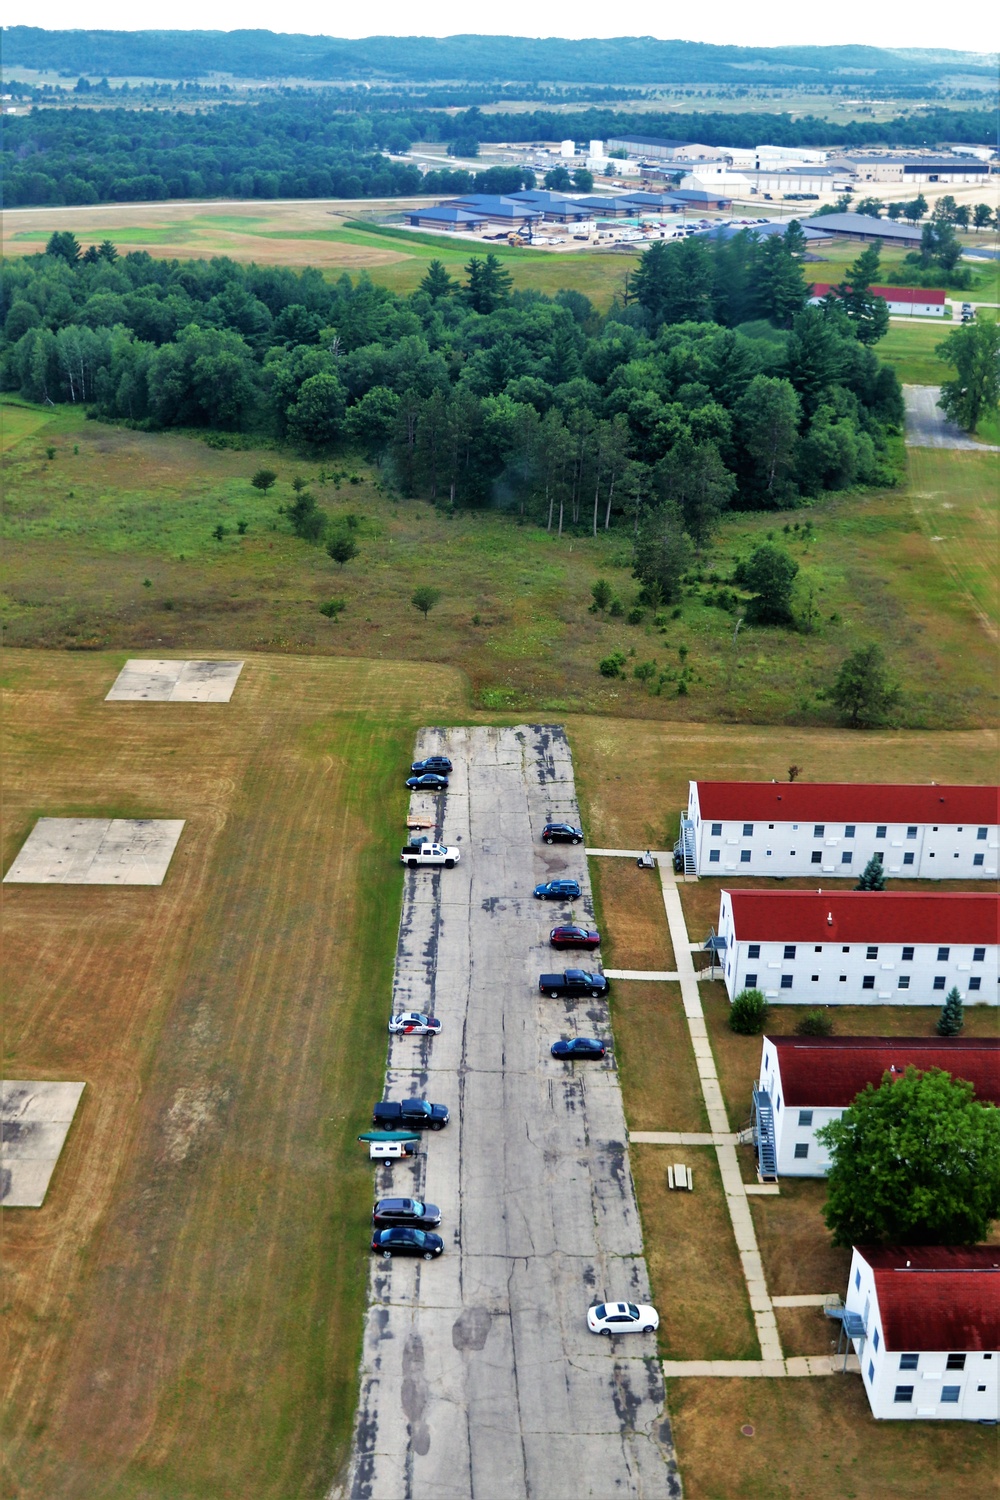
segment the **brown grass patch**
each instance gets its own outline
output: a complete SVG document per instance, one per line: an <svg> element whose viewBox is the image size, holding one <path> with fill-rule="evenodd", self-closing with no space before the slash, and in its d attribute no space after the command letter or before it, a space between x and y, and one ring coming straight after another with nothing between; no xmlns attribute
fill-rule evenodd
<svg viewBox="0 0 1000 1500"><path fill-rule="evenodd" d="M630 1153L644 1231L644 1247L655 1301L660 1312L659 1349L667 1359L726 1359L759 1358L759 1345L714 1151L704 1147L632 1146ZM667 1167L673 1160L684 1160L694 1171L694 1192L671 1192L667 1185Z"/></svg>
<svg viewBox="0 0 1000 1500"><path fill-rule="evenodd" d="M612 980L611 1011L617 1059L621 1075L627 1122L631 1130L697 1132L709 1129L678 983Z"/></svg>
<svg viewBox="0 0 1000 1500"><path fill-rule="evenodd" d="M651 971L674 971L675 964L658 872L639 869L632 859L597 858L590 861L591 879L599 893L600 909L605 927L602 931L602 951L605 967Z"/></svg>
<svg viewBox="0 0 1000 1500"><path fill-rule="evenodd" d="M839 1322L827 1317L822 1308L809 1307L805 1308L775 1308L775 1316L784 1353L788 1357L811 1355L832 1355L836 1353L840 1326Z"/></svg>
<svg viewBox="0 0 1000 1500"><path fill-rule="evenodd" d="M822 1216L822 1210L826 1200L826 1183L824 1179L786 1178L781 1180L781 1192L779 1197L750 1197L749 1201L764 1265L769 1293L773 1296L838 1293L842 1298L845 1294L851 1257L850 1249L834 1247Z"/></svg>

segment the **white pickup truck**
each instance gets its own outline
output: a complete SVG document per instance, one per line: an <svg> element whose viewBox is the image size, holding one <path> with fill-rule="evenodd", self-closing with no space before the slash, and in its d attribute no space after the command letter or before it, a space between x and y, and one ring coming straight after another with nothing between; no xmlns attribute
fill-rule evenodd
<svg viewBox="0 0 1000 1500"><path fill-rule="evenodd" d="M411 843L403 848L400 858L402 863L412 869L426 866L452 868L460 861L460 850L456 847L450 847L428 841L417 843Z"/></svg>

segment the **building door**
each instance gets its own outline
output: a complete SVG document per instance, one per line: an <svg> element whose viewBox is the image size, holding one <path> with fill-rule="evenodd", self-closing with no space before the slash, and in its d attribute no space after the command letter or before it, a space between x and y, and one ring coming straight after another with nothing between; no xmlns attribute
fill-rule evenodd
<svg viewBox="0 0 1000 1500"><path fill-rule="evenodd" d="M992 1376L992 1371L988 1374L986 1369L980 1367L979 1371L966 1372L966 1386L963 1396L961 1411L962 1418L966 1420L983 1421L1000 1421L1000 1401L995 1380ZM974 1354L972 1359L979 1363Z"/></svg>

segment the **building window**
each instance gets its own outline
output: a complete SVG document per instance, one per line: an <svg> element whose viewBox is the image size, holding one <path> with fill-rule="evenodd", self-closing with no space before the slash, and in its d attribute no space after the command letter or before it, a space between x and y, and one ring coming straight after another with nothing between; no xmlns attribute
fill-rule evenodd
<svg viewBox="0 0 1000 1500"><path fill-rule="evenodd" d="M822 860L822 851L813 851L811 854L811 864L821 864ZM981 857L977 856L977 860L981 863L982 862Z"/></svg>
<svg viewBox="0 0 1000 1500"><path fill-rule="evenodd" d="M844 865L849 865L852 861L853 856L851 851L844 851L841 856L841 863Z"/></svg>
<svg viewBox="0 0 1000 1500"><path fill-rule="evenodd" d="M909 840L915 840L917 835L917 826L913 825L907 826L906 838Z"/></svg>
<svg viewBox="0 0 1000 1500"><path fill-rule="evenodd" d="M973 951L972 961L978 963L985 961L985 947L975 947Z"/></svg>
<svg viewBox="0 0 1000 1500"><path fill-rule="evenodd" d="M986 840L988 831L986 827L979 827L977 830L977 840L982 841Z"/></svg>
<svg viewBox="0 0 1000 1500"><path fill-rule="evenodd" d="M919 1357L919 1353L904 1353L900 1355L899 1370L916 1370L918 1367Z"/></svg>
<svg viewBox="0 0 1000 1500"><path fill-rule="evenodd" d="M808 1143L796 1143L794 1150L794 1159L808 1159L809 1147Z"/></svg>
<svg viewBox="0 0 1000 1500"><path fill-rule="evenodd" d="M873 1383L874 1375L875 1371L873 1362L870 1359L868 1369L868 1377L869 1383Z"/></svg>
<svg viewBox="0 0 1000 1500"><path fill-rule="evenodd" d="M709 852L709 863L715 863L720 862L720 852L718 849L714 849Z"/></svg>
<svg viewBox="0 0 1000 1500"><path fill-rule="evenodd" d="M905 946L902 948L901 961L906 962L912 962L914 958L914 946Z"/></svg>
<svg viewBox="0 0 1000 1500"><path fill-rule="evenodd" d="M793 976L788 974L781 975L780 984L780 988L783 990L791 990L793 987Z"/></svg>
<svg viewBox="0 0 1000 1500"><path fill-rule="evenodd" d="M943 962L948 960L950 956L950 947L938 947L937 954L937 962Z"/></svg>
<svg viewBox="0 0 1000 1500"><path fill-rule="evenodd" d="M876 960L878 956L878 946L868 945L866 952L866 960Z"/></svg>
<svg viewBox="0 0 1000 1500"><path fill-rule="evenodd" d="M862 986L863 990L873 990L875 986L875 975L863 976Z"/></svg>
<svg viewBox="0 0 1000 1500"><path fill-rule="evenodd" d="M945 990L946 976L935 976L933 982L933 990L937 991L941 991Z"/></svg>
<svg viewBox="0 0 1000 1500"><path fill-rule="evenodd" d="M884 853L882 850L875 850L873 857L881 864L883 863Z"/></svg>
<svg viewBox="0 0 1000 1500"><path fill-rule="evenodd" d="M819 974L811 974L811 982L819 982Z"/></svg>
<svg viewBox="0 0 1000 1500"><path fill-rule="evenodd" d="M958 1404L961 1387L957 1385L945 1385L942 1387L941 1398L942 1404Z"/></svg>
<svg viewBox="0 0 1000 1500"><path fill-rule="evenodd" d="M844 835L845 838L851 838L855 837L856 829L856 825L846 825Z"/></svg>
<svg viewBox="0 0 1000 1500"><path fill-rule="evenodd" d="M760 956L760 944L750 944L748 946L747 955L749 959L758 959Z"/></svg>
<svg viewBox="0 0 1000 1500"><path fill-rule="evenodd" d="M885 838L887 835L887 825L877 825L875 834L876 838Z"/></svg>
<svg viewBox="0 0 1000 1500"><path fill-rule="evenodd" d="M711 828L711 836L718 837L722 835L722 823L712 823Z"/></svg>
<svg viewBox="0 0 1000 1500"><path fill-rule="evenodd" d="M856 1269L855 1282L856 1289L860 1290L861 1282L860 1269Z"/></svg>
<svg viewBox="0 0 1000 1500"><path fill-rule="evenodd" d="M756 988L758 977L756 973L747 973L745 977L745 986L748 988Z"/></svg>
<svg viewBox="0 0 1000 1500"><path fill-rule="evenodd" d="M749 863L751 860L751 850L742 850L740 855L741 863Z"/></svg>
<svg viewBox="0 0 1000 1500"><path fill-rule="evenodd" d="M849 953L851 948L847 945L842 945L842 953Z"/></svg>
<svg viewBox="0 0 1000 1500"><path fill-rule="evenodd" d="M811 1127L813 1122L813 1110L799 1110L798 1123L800 1127Z"/></svg>
<svg viewBox="0 0 1000 1500"><path fill-rule="evenodd" d="M878 1329L875 1329L873 1335L873 1347L876 1353L878 1351L880 1344L880 1335Z"/></svg>
<svg viewBox="0 0 1000 1500"><path fill-rule="evenodd" d="M914 1386L910 1385L899 1385L895 1387L894 1402L898 1404L912 1403Z"/></svg>
<svg viewBox="0 0 1000 1500"><path fill-rule="evenodd" d="M796 956L796 945L784 945L783 958L786 960L793 960Z"/></svg>
<svg viewBox="0 0 1000 1500"><path fill-rule="evenodd" d="M980 853L974 854L973 863L975 867L980 867L984 865L984 855Z"/></svg>
<svg viewBox="0 0 1000 1500"><path fill-rule="evenodd" d="M847 977L844 973L839 976L839 983L846 983Z"/></svg>
<svg viewBox="0 0 1000 1500"><path fill-rule="evenodd" d="M750 823L743 823L743 837L752 837L754 825Z"/></svg>
<svg viewBox="0 0 1000 1500"><path fill-rule="evenodd" d="M966 1354L964 1353L949 1353L947 1357L946 1369L950 1371L964 1371L966 1362Z"/></svg>
<svg viewBox="0 0 1000 1500"><path fill-rule="evenodd" d="M821 838L825 836L825 825L814 825L814 837Z"/></svg>
<svg viewBox="0 0 1000 1500"><path fill-rule="evenodd" d="M898 988L902 990L907 990L910 986L910 975L900 975L898 981Z"/></svg>
<svg viewBox="0 0 1000 1500"><path fill-rule="evenodd" d="M903 861L904 866L912 866L915 862L915 855L911 852L905 853L904 852Z"/></svg>
<svg viewBox="0 0 1000 1500"><path fill-rule="evenodd" d="M974 976L969 979L968 986L969 991L979 991L981 988L981 978L978 976Z"/></svg>

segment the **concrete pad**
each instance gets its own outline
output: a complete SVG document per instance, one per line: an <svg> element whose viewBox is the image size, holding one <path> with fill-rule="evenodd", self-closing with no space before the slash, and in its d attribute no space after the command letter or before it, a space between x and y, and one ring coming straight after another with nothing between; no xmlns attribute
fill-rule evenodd
<svg viewBox="0 0 1000 1500"><path fill-rule="evenodd" d="M206 702L221 703L230 701L244 664L242 660L219 661L203 660L163 660L129 659L121 671L104 701Z"/></svg>
<svg viewBox="0 0 1000 1500"><path fill-rule="evenodd" d="M840 1294L818 1294L775 1296L771 1300L774 1307L789 1308L824 1307L830 1295L838 1295Z"/></svg>
<svg viewBox="0 0 1000 1500"><path fill-rule="evenodd" d="M102 885L162 885L185 820L39 818L4 877L4 883L45 883Z"/></svg>
<svg viewBox="0 0 1000 1500"><path fill-rule="evenodd" d="M0 1203L5 1207L40 1207L44 1201L50 1180L86 1084L78 1082L3 1080L0 1084Z"/></svg>

